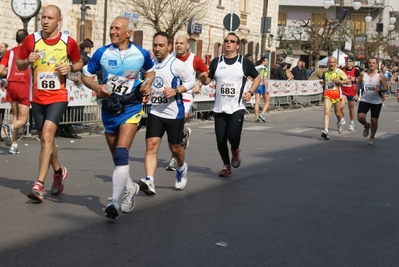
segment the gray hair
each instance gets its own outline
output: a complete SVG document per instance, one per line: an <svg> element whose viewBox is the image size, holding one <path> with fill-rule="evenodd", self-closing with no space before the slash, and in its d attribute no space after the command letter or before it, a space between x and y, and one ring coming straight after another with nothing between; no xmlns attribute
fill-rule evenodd
<svg viewBox="0 0 399 267"><path fill-rule="evenodd" d="M134 31L134 24L133 20L127 17L123 16L118 16L114 19L116 20L117 19L122 19L127 20L128 24L126 30L130 30Z"/></svg>

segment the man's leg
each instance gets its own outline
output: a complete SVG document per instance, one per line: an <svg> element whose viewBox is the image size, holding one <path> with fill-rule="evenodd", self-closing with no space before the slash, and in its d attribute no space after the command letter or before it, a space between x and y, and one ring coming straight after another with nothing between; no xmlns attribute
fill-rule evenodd
<svg viewBox="0 0 399 267"><path fill-rule="evenodd" d="M270 97L268 92L262 95L262 96L264 100L264 104L262 112L262 114L266 114L267 111L269 107L270 103Z"/></svg>
<svg viewBox="0 0 399 267"><path fill-rule="evenodd" d="M255 121L256 123L260 122L259 117L259 107L261 99L261 95L257 92L255 92L255 102L254 107Z"/></svg>

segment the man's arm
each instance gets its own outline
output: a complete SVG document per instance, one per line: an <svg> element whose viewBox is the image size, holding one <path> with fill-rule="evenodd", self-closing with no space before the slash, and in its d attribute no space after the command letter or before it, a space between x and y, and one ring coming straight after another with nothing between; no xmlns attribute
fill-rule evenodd
<svg viewBox="0 0 399 267"><path fill-rule="evenodd" d="M382 86L382 89L380 86L380 91L388 91L388 87L387 80L383 74L381 72L380 75L380 82Z"/></svg>

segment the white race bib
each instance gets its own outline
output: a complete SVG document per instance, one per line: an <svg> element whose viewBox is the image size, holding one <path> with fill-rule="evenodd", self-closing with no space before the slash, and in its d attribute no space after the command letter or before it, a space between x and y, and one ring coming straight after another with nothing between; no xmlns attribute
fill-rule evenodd
<svg viewBox="0 0 399 267"><path fill-rule="evenodd" d="M155 105L164 104L168 103L168 99L164 96L163 92L164 88L158 89L156 89L152 88L151 93L151 101L152 105Z"/></svg>
<svg viewBox="0 0 399 267"><path fill-rule="evenodd" d="M229 82L221 81L220 92L221 95L226 96L235 96L238 92L237 85L238 84Z"/></svg>
<svg viewBox="0 0 399 267"><path fill-rule="evenodd" d="M325 87L326 90L334 90L335 88L335 82L329 81L330 82L326 82Z"/></svg>
<svg viewBox="0 0 399 267"><path fill-rule="evenodd" d="M116 75L110 74L109 73L106 86L106 90L110 92L110 93L114 93L122 96L128 94L132 91L135 81L137 78L138 71L126 71L125 73L125 77Z"/></svg>
<svg viewBox="0 0 399 267"><path fill-rule="evenodd" d="M60 76L58 72L38 72L37 75L37 89L42 90L58 90L61 88L60 81Z"/></svg>

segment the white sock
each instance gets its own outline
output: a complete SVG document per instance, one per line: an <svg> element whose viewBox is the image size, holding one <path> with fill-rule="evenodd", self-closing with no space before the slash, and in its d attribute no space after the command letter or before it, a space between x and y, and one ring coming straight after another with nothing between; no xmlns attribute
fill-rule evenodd
<svg viewBox="0 0 399 267"><path fill-rule="evenodd" d="M180 167L178 167L179 172L180 171L183 171L185 168L185 164L184 164Z"/></svg>
<svg viewBox="0 0 399 267"><path fill-rule="evenodd" d="M16 143L14 143L10 146L17 148L18 146L18 144Z"/></svg>
<svg viewBox="0 0 399 267"><path fill-rule="evenodd" d="M354 122L355 121L351 121L350 125L351 123L353 126Z"/></svg>
<svg viewBox="0 0 399 267"><path fill-rule="evenodd" d="M132 182L131 178L129 174L128 180L127 178L125 186L126 190L132 192L130 191L134 190L133 180Z"/></svg>
<svg viewBox="0 0 399 267"><path fill-rule="evenodd" d="M118 200L124 191L124 189L128 179L129 179L130 182L129 165L123 165L119 166L115 166L112 178L112 186L113 184L112 193L112 198Z"/></svg>
<svg viewBox="0 0 399 267"><path fill-rule="evenodd" d="M328 133L328 129L325 129L325 132Z"/></svg>

